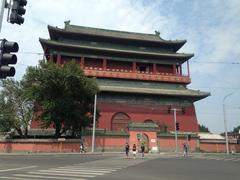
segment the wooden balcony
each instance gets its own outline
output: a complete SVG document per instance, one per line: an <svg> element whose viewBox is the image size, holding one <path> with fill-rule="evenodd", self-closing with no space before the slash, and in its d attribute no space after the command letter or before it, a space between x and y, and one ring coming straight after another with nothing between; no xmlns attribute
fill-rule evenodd
<svg viewBox="0 0 240 180"><path fill-rule="evenodd" d="M135 80L154 81L168 82L181 83L185 83L187 84L191 82L191 78L187 76L184 76L167 73L158 73L154 74L151 72L139 72L141 71L134 72L130 70L116 69L108 69L104 70L101 68L88 68L86 67L82 70L84 70L84 74L87 76L101 77L108 78L113 78L128 79Z"/></svg>

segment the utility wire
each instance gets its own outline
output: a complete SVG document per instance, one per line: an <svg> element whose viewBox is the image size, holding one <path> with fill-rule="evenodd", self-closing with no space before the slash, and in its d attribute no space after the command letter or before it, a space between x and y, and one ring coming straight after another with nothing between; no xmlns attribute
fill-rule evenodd
<svg viewBox="0 0 240 180"><path fill-rule="evenodd" d="M220 62L214 61L199 61L198 61L193 60L189 62L198 63L215 64L229 64L236 65L240 65L240 62L235 61L237 62L228 62L218 61ZM45 55L46 56L51 54L46 54L45 52L45 54L42 52L37 52L25 51L27 52L22 51L21 53L21 51L17 53L24 54L32 54L41 55Z"/></svg>
<svg viewBox="0 0 240 180"><path fill-rule="evenodd" d="M240 65L240 62L221 62L207 61L189 61L195 63L200 63L213 64L229 64L236 65Z"/></svg>

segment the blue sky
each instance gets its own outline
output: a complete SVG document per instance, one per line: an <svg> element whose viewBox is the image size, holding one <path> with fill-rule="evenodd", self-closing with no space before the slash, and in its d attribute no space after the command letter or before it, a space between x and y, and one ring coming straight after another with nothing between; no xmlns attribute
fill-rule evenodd
<svg viewBox="0 0 240 180"><path fill-rule="evenodd" d="M159 30L162 38L167 40L186 39L188 43L178 52L193 53L195 55L190 61L190 68L192 82L188 87L194 89L199 89L203 91L211 92L211 96L195 103L196 110L199 123L208 126L211 132L219 133L224 131L222 106L224 96L230 93L234 93L226 99L226 117L229 131L240 124L240 70L240 1L238 0L133 0L57 0L29 0L27 7L24 24L20 26L11 24L6 22L7 9L5 10L1 33L1 38L5 38L10 41L17 41L20 47L18 54L18 62L16 66L17 71L15 78L20 80L27 66L38 64L38 60L43 58L41 47L38 38L49 38L47 27L48 24L63 28L65 20L71 20L71 24L101 28L128 31L148 33L154 33L155 30Z"/></svg>

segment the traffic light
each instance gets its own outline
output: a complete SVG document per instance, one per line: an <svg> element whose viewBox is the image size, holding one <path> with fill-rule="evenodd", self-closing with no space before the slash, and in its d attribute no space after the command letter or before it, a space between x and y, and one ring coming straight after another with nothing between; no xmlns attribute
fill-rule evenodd
<svg viewBox="0 0 240 180"><path fill-rule="evenodd" d="M179 131L179 124L180 123L176 122L176 130Z"/></svg>
<svg viewBox="0 0 240 180"><path fill-rule="evenodd" d="M7 66L10 64L16 64L17 62L17 56L14 54L10 54L13 52L18 52L19 47L17 43L15 42L10 42L5 39L2 39L0 45L0 78L5 78L9 76L12 77L15 75L15 68L11 66Z"/></svg>
<svg viewBox="0 0 240 180"><path fill-rule="evenodd" d="M15 23L20 25L24 23L24 18L22 17L25 13L26 11L27 10L23 7L27 5L27 0L13 0L13 3L11 7L10 22L10 23L14 24Z"/></svg>

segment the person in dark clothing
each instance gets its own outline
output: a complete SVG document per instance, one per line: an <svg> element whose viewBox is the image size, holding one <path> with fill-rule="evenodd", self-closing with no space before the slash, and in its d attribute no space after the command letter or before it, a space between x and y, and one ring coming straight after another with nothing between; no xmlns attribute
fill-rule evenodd
<svg viewBox="0 0 240 180"><path fill-rule="evenodd" d="M136 159L136 151L137 149L135 144L134 144L132 149L133 155L133 159Z"/></svg>
<svg viewBox="0 0 240 180"><path fill-rule="evenodd" d="M130 147L129 149L129 144L127 143L126 142L125 149L126 156L128 159L129 155L129 151Z"/></svg>
<svg viewBox="0 0 240 180"><path fill-rule="evenodd" d="M188 155L188 145L184 143L183 146L184 157L187 157Z"/></svg>
<svg viewBox="0 0 240 180"><path fill-rule="evenodd" d="M145 147L143 143L141 146L141 157L144 158L144 155Z"/></svg>

